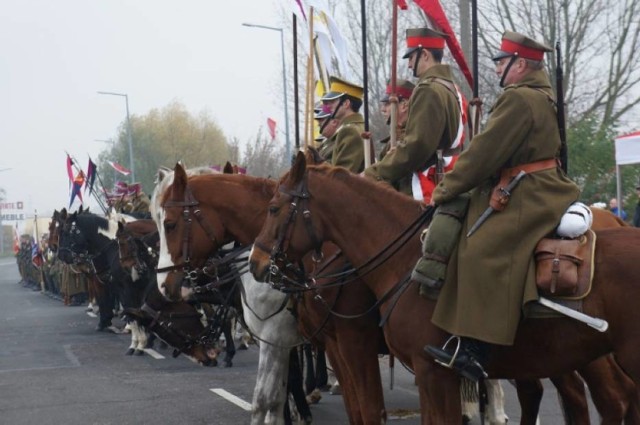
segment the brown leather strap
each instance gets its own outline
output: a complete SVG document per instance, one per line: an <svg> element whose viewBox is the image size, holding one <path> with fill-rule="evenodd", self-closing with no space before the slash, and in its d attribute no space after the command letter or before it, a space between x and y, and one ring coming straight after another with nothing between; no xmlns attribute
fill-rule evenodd
<svg viewBox="0 0 640 425"><path fill-rule="evenodd" d="M528 174L539 171L555 168L559 166L559 161L555 158L550 158L552 159L547 159L529 163L517 165L517 166L510 168L503 169L501 173L501 177L514 177L521 171L525 171L526 174Z"/></svg>

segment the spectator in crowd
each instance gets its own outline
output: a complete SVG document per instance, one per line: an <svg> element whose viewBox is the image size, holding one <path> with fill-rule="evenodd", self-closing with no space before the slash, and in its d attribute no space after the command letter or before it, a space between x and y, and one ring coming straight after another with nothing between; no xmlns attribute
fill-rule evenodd
<svg viewBox="0 0 640 425"><path fill-rule="evenodd" d="M627 215L627 214L621 206L619 208L617 198L612 198L609 202L609 207L611 212L615 215L619 216L622 220L626 221L628 216Z"/></svg>
<svg viewBox="0 0 640 425"><path fill-rule="evenodd" d="M632 224L636 227L640 227L640 182L636 187L636 193L639 199L635 209L635 211Z"/></svg>

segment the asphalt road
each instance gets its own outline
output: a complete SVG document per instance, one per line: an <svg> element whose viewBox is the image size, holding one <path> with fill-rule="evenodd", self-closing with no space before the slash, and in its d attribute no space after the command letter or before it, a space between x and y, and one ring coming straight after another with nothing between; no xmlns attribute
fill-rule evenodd
<svg viewBox="0 0 640 425"><path fill-rule="evenodd" d="M83 307L66 307L60 302L18 284L19 276L14 259L0 259L0 424L16 425L51 424L87 425L134 424L207 424L236 425L249 423L249 412L218 394L227 393L251 403L258 358L257 346L237 353L232 368L203 368L183 357L171 358L171 350L161 350L137 357L124 355L129 343L129 335L118 335L93 331L98 320L88 315ZM386 358L381 358L381 367L385 388L385 399L391 424L418 424L418 394L411 375L396 363L394 389L389 391L389 377ZM311 408L315 425L347 424L341 398L324 392L322 400ZM540 422L544 424L563 424L554 389L546 382ZM512 385L504 383L507 413L511 423L519 423L519 408ZM598 416L592 412L593 424ZM476 417L472 424L481 423Z"/></svg>

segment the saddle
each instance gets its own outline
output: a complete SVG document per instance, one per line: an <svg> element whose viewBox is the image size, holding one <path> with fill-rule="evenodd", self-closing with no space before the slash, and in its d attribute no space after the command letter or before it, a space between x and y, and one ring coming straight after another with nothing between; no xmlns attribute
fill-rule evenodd
<svg viewBox="0 0 640 425"><path fill-rule="evenodd" d="M596 236L592 230L588 230L586 233L574 239L561 239L543 238L535 248L536 274L536 285L541 296L563 300L581 300L590 293L594 270L594 256Z"/></svg>

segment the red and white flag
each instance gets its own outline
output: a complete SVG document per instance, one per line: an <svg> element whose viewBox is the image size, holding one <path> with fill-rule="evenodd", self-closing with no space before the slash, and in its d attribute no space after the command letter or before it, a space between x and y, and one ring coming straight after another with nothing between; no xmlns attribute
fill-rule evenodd
<svg viewBox="0 0 640 425"><path fill-rule="evenodd" d="M121 165L112 161L107 161L109 164L111 166L117 171L122 174L126 176L127 176L130 174L130 170L127 169Z"/></svg>

